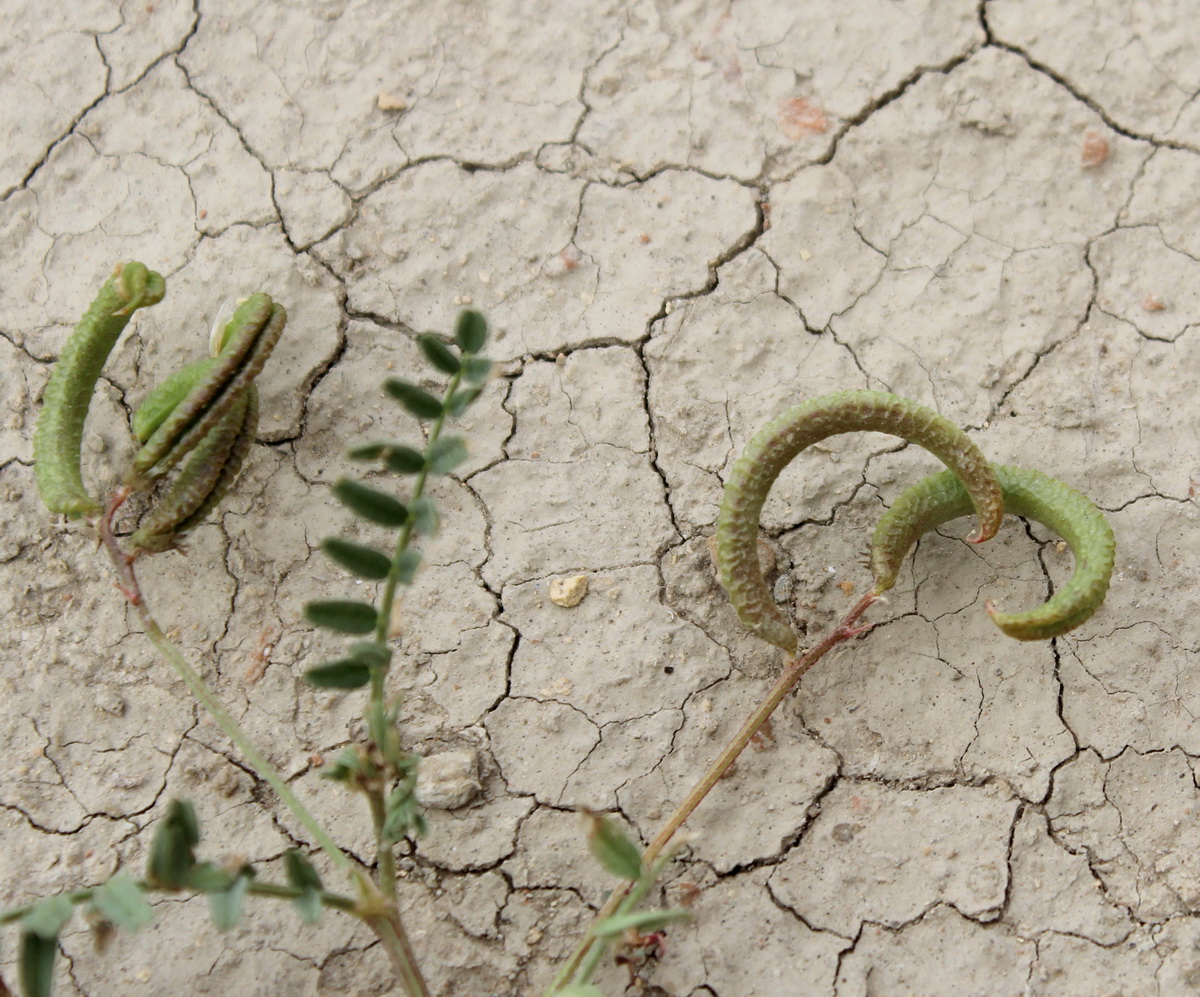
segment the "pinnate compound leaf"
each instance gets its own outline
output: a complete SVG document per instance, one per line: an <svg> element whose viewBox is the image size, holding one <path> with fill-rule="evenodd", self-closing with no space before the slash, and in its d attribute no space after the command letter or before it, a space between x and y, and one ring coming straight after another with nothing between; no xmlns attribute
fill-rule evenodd
<svg viewBox="0 0 1200 997"><path fill-rule="evenodd" d="M331 662L308 669L305 673L306 682L318 688L345 690L349 691L363 687L370 682L371 668L367 663L351 658Z"/></svg>
<svg viewBox="0 0 1200 997"><path fill-rule="evenodd" d="M21 935L19 972L20 986L23 997L51 997L53 986L53 971L58 948L57 937L45 938L33 931L23 931Z"/></svg>
<svg viewBox="0 0 1200 997"><path fill-rule="evenodd" d="M360 578L376 580L386 578L392 565L389 557L376 549L338 538L327 538L321 541L321 547L325 554L338 564Z"/></svg>
<svg viewBox="0 0 1200 997"><path fill-rule="evenodd" d="M588 845L592 853L608 871L624 880L638 880L643 873L641 850L609 819L595 814L589 814Z"/></svg>
<svg viewBox="0 0 1200 997"><path fill-rule="evenodd" d="M427 391L412 383L396 378L389 378L384 383L385 391L396 400L411 414L420 419L434 419L441 415L443 410L441 401Z"/></svg>
<svg viewBox="0 0 1200 997"><path fill-rule="evenodd" d="M461 463L470 456L465 442L461 436L448 436L437 439L428 449L428 459L430 471L436 474L446 473Z"/></svg>
<svg viewBox="0 0 1200 997"><path fill-rule="evenodd" d="M459 372L461 365L459 359L440 338L431 333L422 333L418 338L419 345L426 358L435 368L444 373L452 375Z"/></svg>
<svg viewBox="0 0 1200 997"><path fill-rule="evenodd" d="M135 932L150 922L154 915L153 907L146 901L142 888L132 879L122 874L116 874L95 890L92 899L93 908L105 919L123 930Z"/></svg>
<svg viewBox="0 0 1200 997"><path fill-rule="evenodd" d="M304 608L304 616L315 625L344 633L358 635L370 633L376 628L377 612L374 606L366 603L349 600L330 600L307 603Z"/></svg>
<svg viewBox="0 0 1200 997"><path fill-rule="evenodd" d="M352 480L344 479L335 484L332 489L335 497L352 511L362 517L380 525L396 528L403 526L407 520L408 512L404 505L392 496Z"/></svg>
<svg viewBox="0 0 1200 997"><path fill-rule="evenodd" d="M457 318L455 332L455 340L464 353L477 354L486 342L488 330L486 319L477 311L468 309L461 312Z"/></svg>

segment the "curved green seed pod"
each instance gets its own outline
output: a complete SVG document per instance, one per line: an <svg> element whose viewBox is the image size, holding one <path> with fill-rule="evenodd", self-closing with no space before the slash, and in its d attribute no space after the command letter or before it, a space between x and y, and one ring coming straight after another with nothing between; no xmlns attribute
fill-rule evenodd
<svg viewBox="0 0 1200 997"><path fill-rule="evenodd" d="M994 537L1004 514L999 484L979 449L961 429L928 408L887 393L871 391L847 391L823 396L789 409L757 432L734 464L721 501L716 528L717 565L720 579L742 623L762 638L794 655L798 638L774 602L761 574L757 549L760 514L768 492L783 468L806 447L830 436L852 431L875 431L899 436L929 450L965 481L981 523L975 543Z"/></svg>
<svg viewBox="0 0 1200 997"><path fill-rule="evenodd" d="M1108 520L1085 496L1065 484L1038 471L1008 466L992 465L1003 491L1005 511L1040 522L1068 542L1076 561L1071 579L1043 605L1026 613L999 613L989 603L988 611L995 623L1008 635L1023 640L1049 639L1081 625L1099 608L1107 592L1115 558L1115 538ZM902 561L918 538L925 532L971 511L971 503L961 482L949 471L930 476L903 492L878 524L872 541L871 562L878 592L890 587Z"/></svg>
<svg viewBox="0 0 1200 997"><path fill-rule="evenodd" d="M34 435L35 476L44 502L50 511L74 517L99 513L102 504L88 493L82 480L81 451L83 429L95 387L110 352L136 309L156 304L165 295L165 282L161 275L134 261L118 265L70 336L53 369L43 395L43 404Z"/></svg>
<svg viewBox="0 0 1200 997"><path fill-rule="evenodd" d="M134 414L132 422L132 431L138 442L145 443L203 377L207 375L216 362L214 358L204 358L188 365L172 374L152 391L143 401Z"/></svg>
<svg viewBox="0 0 1200 997"><path fill-rule="evenodd" d="M132 488L143 489L170 470L184 456L200 444L207 434L245 392L266 362L286 324L286 311L265 294L259 293L250 296L236 311L223 337L221 351L215 363L153 433L136 455L126 482Z"/></svg>
<svg viewBox="0 0 1200 997"><path fill-rule="evenodd" d="M234 406L217 424L187 458L176 479L130 539L131 548L160 552L177 545L180 538L203 521L222 499L236 479L255 437L258 419L258 392L252 384Z"/></svg>

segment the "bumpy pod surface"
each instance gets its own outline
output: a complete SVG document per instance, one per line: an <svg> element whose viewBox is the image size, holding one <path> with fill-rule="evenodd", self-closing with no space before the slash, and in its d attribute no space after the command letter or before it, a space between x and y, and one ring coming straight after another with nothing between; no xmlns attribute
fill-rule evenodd
<svg viewBox="0 0 1200 997"><path fill-rule="evenodd" d="M168 472L188 453L197 446L245 393L266 363L286 324L286 311L266 294L256 293L245 300L235 312L221 340L220 352L214 363L152 433L136 455L127 482L131 487L143 489Z"/></svg>
<svg viewBox="0 0 1200 997"><path fill-rule="evenodd" d="M794 655L798 638L774 602L762 576L757 549L760 516L767 494L783 468L805 448L830 436L855 431L875 431L899 436L930 451L963 480L980 521L977 543L993 537L998 529L1004 513L1000 487L982 452L960 428L928 408L888 393L869 391L847 391L822 396L791 408L757 432L734 464L720 504L716 531L717 565L720 578L742 623L762 638Z"/></svg>
<svg viewBox="0 0 1200 997"><path fill-rule="evenodd" d="M1024 613L1002 613L987 605L993 621L1008 635L1021 640L1049 639L1081 625L1099 608L1107 592L1115 560L1115 539L1110 523L1088 498L1065 484L1038 471L1003 465L992 465L1003 492L1005 511L1039 522L1063 538L1072 550L1076 565L1071 579L1043 605ZM878 592L891 586L905 556L922 533L971 512L972 504L963 484L950 471L929 476L900 495L878 524L872 541L871 564Z"/></svg>
<svg viewBox="0 0 1200 997"><path fill-rule="evenodd" d="M208 374L217 361L213 358L205 358L188 365L172 374L152 391L137 408L132 419L132 430L136 441L144 444L202 378Z"/></svg>
<svg viewBox="0 0 1200 997"><path fill-rule="evenodd" d="M150 551L161 551L176 546L181 537L203 521L225 495L234 482L254 440L258 421L258 392L252 384L242 397L205 437L187 458L174 481L129 540L132 547Z"/></svg>
<svg viewBox="0 0 1200 997"><path fill-rule="evenodd" d="M88 493L82 480L81 461L82 433L94 391L104 364L135 310L155 304L165 295L165 282L161 275L134 261L118 265L72 333L55 364L43 394L43 405L34 434L35 475L40 493L50 511L74 517L99 513L102 504Z"/></svg>

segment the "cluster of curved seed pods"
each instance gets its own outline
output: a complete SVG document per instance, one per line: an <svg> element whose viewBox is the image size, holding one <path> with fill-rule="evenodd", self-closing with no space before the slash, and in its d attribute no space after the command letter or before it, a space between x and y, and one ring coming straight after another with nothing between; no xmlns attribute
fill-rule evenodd
<svg viewBox="0 0 1200 997"><path fill-rule="evenodd" d="M922 533L975 510L980 520L979 533L970 540L977 544L995 535L1005 511L1041 522L1068 542L1076 561L1073 577L1044 605L1025 613L1000 613L987 605L993 620L1007 635L1026 640L1053 638L1085 622L1103 602L1114 565L1115 541L1109 522L1085 496L1041 472L990 464L963 431L928 408L884 392L848 391L823 396L791 408L754 435L733 467L720 505L716 536L717 562L720 578L743 624L767 641L794 655L798 638L768 591L758 562L757 541L762 504L779 473L804 448L829 436L856 430L890 433L920 445L941 459L950 470L926 478L902 494L879 522L873 537L869 559L877 595L892 587L904 557Z"/></svg>
<svg viewBox="0 0 1200 997"><path fill-rule="evenodd" d="M219 335L214 336L211 356L190 364L169 377L149 394L133 416L133 433L140 446L123 481L125 491L148 491L173 470L179 468L129 540L133 550L160 551L176 545L180 537L203 520L232 485L254 440L258 416L258 398L254 383L287 323L285 310L264 293L256 293L241 303ZM65 345L46 388L34 440L35 471L42 498L52 512L95 517L104 506L87 492L82 480L80 455L83 429L90 401L105 361L135 309L157 303L166 291L164 279L138 262L119 265Z"/></svg>

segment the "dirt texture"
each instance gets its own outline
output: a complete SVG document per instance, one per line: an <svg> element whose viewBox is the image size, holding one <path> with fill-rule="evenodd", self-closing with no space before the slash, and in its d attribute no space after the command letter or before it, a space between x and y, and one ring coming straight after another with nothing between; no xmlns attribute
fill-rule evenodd
<svg viewBox="0 0 1200 997"><path fill-rule="evenodd" d="M107 489L130 454L129 413L163 375L201 354L221 301L264 289L289 309L289 328L260 380L263 420L240 484L187 550L147 559L142 579L155 614L339 843L366 864L375 850L364 801L319 778L321 764L361 732L362 697L311 690L302 671L342 652L343 642L304 623L302 604L363 591L317 550L324 535L372 538L330 496L350 445L376 438L416 441L419 429L378 388L387 375L430 380L415 334L449 330L464 304L488 315L497 374L463 422L471 458L434 488L444 524L403 604L391 691L404 697L404 744L430 758L421 786L430 833L398 847L404 919L436 996L539 995L614 883L587 854L579 807L605 811L646 843L783 665L783 655L742 630L715 579L708 542L730 466L757 427L792 403L837 389L880 388L920 401L965 427L991 460L1037 468L1087 492L1110 517L1119 543L1113 586L1102 611L1067 637L1023 644L1004 637L983 609L1034 607L1071 573L1071 553L1044 529L1010 518L994 542L968 548L965 519L923 539L868 635L821 661L688 824L693 835L654 900L693 909L643 974L658 997L1179 996L1200 991L1200 208L1200 10L1183 0L1128 5L1081 0L593 0L85 1L58 6L3 0L0 238L0 745L0 907L138 870L171 798L194 801L207 857L242 856L279 879L283 852L313 843L152 651L85 528L47 515L32 481L33 417L54 356L115 262L135 258L167 275L169 294L119 341L94 402L84 454L88 480ZM401 993L371 932L332 912L308 928L283 904L257 900L234 930L218 935L202 898L156 897L154 923L97 954L81 917L64 936L57 991L67 996L367 997ZM871 584L860 558L880 512L937 462L893 437L841 436L802 454L777 482L762 516L777 600L813 641ZM597 980L606 995L624 994L628 973L606 963ZM15 981L15 935L8 929L0 975Z"/></svg>

